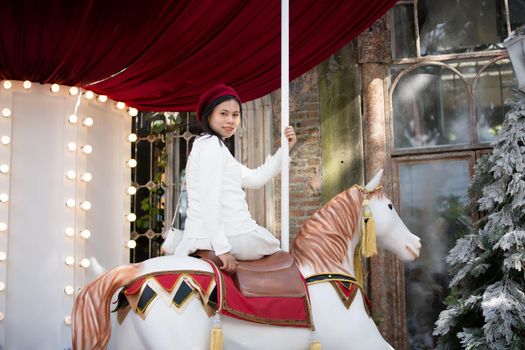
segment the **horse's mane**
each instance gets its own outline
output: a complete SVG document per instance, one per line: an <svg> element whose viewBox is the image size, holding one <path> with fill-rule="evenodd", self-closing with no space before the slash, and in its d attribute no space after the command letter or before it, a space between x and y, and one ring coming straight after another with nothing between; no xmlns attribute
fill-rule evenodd
<svg viewBox="0 0 525 350"><path fill-rule="evenodd" d="M334 197L303 224L292 245L291 252L298 266L310 267L316 273L336 272L350 274L343 264L347 256L351 240L356 233L360 234L360 226L362 195L357 187L353 186ZM383 190L371 193L368 198L379 196L384 196Z"/></svg>

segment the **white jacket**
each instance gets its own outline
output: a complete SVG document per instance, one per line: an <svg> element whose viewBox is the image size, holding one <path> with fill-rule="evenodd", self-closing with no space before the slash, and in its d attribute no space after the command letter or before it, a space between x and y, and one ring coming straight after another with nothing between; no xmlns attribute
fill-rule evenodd
<svg viewBox="0 0 525 350"><path fill-rule="evenodd" d="M183 239L209 239L211 246L217 255L225 254L231 250L227 237L247 233L254 230L258 227L249 212L245 193L241 188L260 188L281 171L281 154L280 149L272 156L267 158L264 164L255 169L249 169L238 162L231 154L226 146L215 136L203 136L196 139L189 157L186 170L186 185L188 197L188 208Z"/></svg>

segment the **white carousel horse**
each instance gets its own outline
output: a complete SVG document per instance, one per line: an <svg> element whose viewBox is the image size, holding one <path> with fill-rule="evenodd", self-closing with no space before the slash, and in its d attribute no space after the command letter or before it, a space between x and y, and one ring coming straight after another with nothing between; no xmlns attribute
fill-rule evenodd
<svg viewBox="0 0 525 350"><path fill-rule="evenodd" d="M326 273L337 273L354 275L354 252L361 239L361 227L363 197L368 197L371 214L375 221L377 241L380 246L394 253L403 261L412 261L418 257L421 246L419 238L411 233L399 217L380 186L382 170L364 187L354 186L336 196L304 223L293 244L292 254L296 263L304 277ZM368 314L360 291L347 309L331 283L316 283L308 286L315 332L305 328L282 327L259 324L222 316L223 348L227 350L258 349L286 350L309 349L312 339L320 341L323 350L354 349L393 349L383 338ZM110 304L112 295L121 287L141 276L160 271L187 270L214 272L207 262L191 257L164 256L137 263L114 268L86 286L78 296L73 310L73 349L106 349L111 333ZM121 324L116 327L115 337L118 349L132 350L195 349L209 349L214 317L208 317L197 294L192 295L181 311L162 302L153 303L145 320L130 310Z"/></svg>

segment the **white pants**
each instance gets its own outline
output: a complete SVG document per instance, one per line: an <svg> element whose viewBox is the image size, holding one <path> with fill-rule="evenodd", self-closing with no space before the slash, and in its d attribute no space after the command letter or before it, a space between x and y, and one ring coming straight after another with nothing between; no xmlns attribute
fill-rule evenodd
<svg viewBox="0 0 525 350"><path fill-rule="evenodd" d="M232 236L227 236L228 240L232 247L230 252L237 260L256 260L266 255L270 255L280 250L280 243L278 239L264 227L258 226L256 230L243 234ZM209 250L213 250L211 245L209 239L205 239L183 238L177 246L174 255L179 256L187 256L200 249Z"/></svg>

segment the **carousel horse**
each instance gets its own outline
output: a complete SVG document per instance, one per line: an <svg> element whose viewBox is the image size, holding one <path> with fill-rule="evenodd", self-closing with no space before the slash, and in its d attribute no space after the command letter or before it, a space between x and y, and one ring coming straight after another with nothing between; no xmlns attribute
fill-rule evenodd
<svg viewBox="0 0 525 350"><path fill-rule="evenodd" d="M129 305L119 311L119 322L113 335L117 348L130 350L199 349L222 348L213 342L219 341L224 349L270 349L275 350L336 349L393 349L382 337L369 313L361 279L355 277L360 274L362 258L376 254L375 238L379 246L395 254L403 261L413 261L418 257L421 246L419 238L410 232L398 215L380 185L382 170L364 187L355 185L334 197L303 224L292 245L293 261L306 281L312 327L289 327L251 322L234 317L220 316L220 311L214 311L210 290L216 281L213 277L217 268L207 260L189 257L164 256L147 260L141 263L119 266L107 272L83 288L76 300L73 312L73 349L105 349L110 340L111 330L110 306L113 295L125 285ZM160 276L179 276L163 288L158 286L164 283ZM150 297L141 302L132 298L150 293ZM177 300L180 290L190 291ZM169 295L168 302L163 302L161 293ZM213 333L219 327L221 335Z"/></svg>

